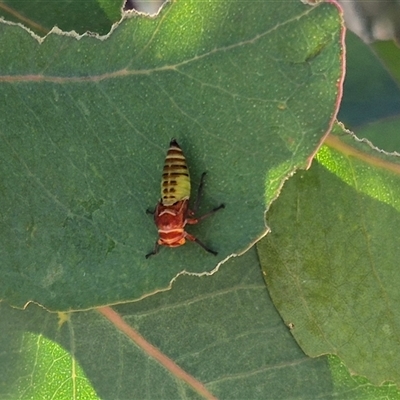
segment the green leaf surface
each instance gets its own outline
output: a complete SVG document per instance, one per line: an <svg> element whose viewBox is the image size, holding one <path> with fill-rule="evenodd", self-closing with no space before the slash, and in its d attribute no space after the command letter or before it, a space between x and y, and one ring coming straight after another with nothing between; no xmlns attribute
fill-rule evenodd
<svg viewBox="0 0 400 400"><path fill-rule="evenodd" d="M400 89L397 83L371 48L353 33L347 31L346 38L346 77L344 85L344 93L339 112L338 119L342 122L349 128L354 129L359 126L384 118L396 115L400 113Z"/></svg>
<svg viewBox="0 0 400 400"><path fill-rule="evenodd" d="M268 212L267 221L272 231L258 246L261 261L271 295L284 320L294 324L293 335L307 354L313 356L329 353L337 355L352 372L366 377L376 385L389 380L400 386L400 375L399 371L400 293L398 289L400 249L398 245L397 233L400 222L400 165L399 156L376 151L368 145L342 132L341 136L330 136L317 155L317 160L309 171L298 173L286 183L281 195Z"/></svg>
<svg viewBox="0 0 400 400"><path fill-rule="evenodd" d="M400 129L400 117L394 117L386 119L377 121L363 126L358 128L356 132L357 137L364 138L368 139L371 142L378 148L388 152L396 152L400 153L400 137L399 133Z"/></svg>
<svg viewBox="0 0 400 400"><path fill-rule="evenodd" d="M167 5L157 19L140 17L124 21L107 40L51 34L40 44L19 26L0 24L0 87L6 101L0 104L0 152L1 272L0 297L19 308L32 300L56 311L87 308L138 299L169 287L171 281L181 272L202 273L211 271L228 256L242 252L265 233L264 211L277 195L283 180L298 167L307 165L311 156L332 124L340 94L342 78L341 18L334 4L307 6L297 1L263 2L252 8L239 1L200 3L180 1ZM157 204L164 156L171 136L178 140L187 157L194 188L203 170L208 172L200 215L224 201L226 209L189 230L220 254L215 258L193 243L174 249L163 248L159 255L146 260L143 256L152 249L157 236L155 226L145 210Z"/></svg>
<svg viewBox="0 0 400 400"><path fill-rule="evenodd" d="M6 20L22 24L38 35L44 36L55 26L64 31L74 31L80 34L87 32L97 33L103 35L107 34L110 30L113 24L121 19L121 9L123 4L123 0L92 0L78 1L60 0L54 1L32 0L28 1L10 0L0 2L0 16Z"/></svg>
<svg viewBox="0 0 400 400"><path fill-rule="evenodd" d="M69 319L59 326L57 314L52 314L32 304L25 311L15 310L3 304L0 309L0 399L7 399L98 399L108 400L205 398L199 391L200 386L218 399L352 399L400 398L393 384L377 389L364 379L351 376L338 359L332 357L308 358L297 345L272 304L263 280L256 252L254 248L241 257L231 258L215 275L202 277L182 276L176 281L170 291L157 294L139 302L114 307L117 319L106 319L104 315L96 311L77 312L69 314ZM160 351L168 361L166 365L160 364L148 350L140 346L128 335L137 332ZM179 375L177 365L193 378L194 385L189 384ZM131 330L124 334L118 321L121 317Z"/></svg>
<svg viewBox="0 0 400 400"><path fill-rule="evenodd" d="M333 396L321 396L321 398L335 398L343 400L395 400L400 399L400 392L395 384L390 383L386 383L380 386L373 386L367 379L350 373L338 357L330 355L326 358L328 358L329 365L333 381Z"/></svg>

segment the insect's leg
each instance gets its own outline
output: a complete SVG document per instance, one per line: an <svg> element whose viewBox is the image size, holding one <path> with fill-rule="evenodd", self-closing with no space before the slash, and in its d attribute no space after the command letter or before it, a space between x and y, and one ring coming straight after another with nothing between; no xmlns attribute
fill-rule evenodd
<svg viewBox="0 0 400 400"><path fill-rule="evenodd" d="M154 215L155 214L155 210L156 209L152 210L148 208L147 210L146 208L146 213L149 214Z"/></svg>
<svg viewBox="0 0 400 400"><path fill-rule="evenodd" d="M159 246L160 248L158 241L156 241L153 251L147 254L146 254L145 258L147 259L151 256L156 255L159 251Z"/></svg>
<svg viewBox="0 0 400 400"><path fill-rule="evenodd" d="M204 180L206 173L207 172L203 172L201 176L200 183L198 188L197 195L194 205L193 209L193 213L196 213L198 209L200 202L201 197L203 190L204 184Z"/></svg>
<svg viewBox="0 0 400 400"><path fill-rule="evenodd" d="M198 218L187 218L186 223L189 224L196 224L200 221L210 216L219 210L225 208L225 206L224 204L220 204L220 205L204 215Z"/></svg>
<svg viewBox="0 0 400 400"><path fill-rule="evenodd" d="M216 256L219 253L215 251L207 247L207 246L194 236L186 232L185 233L185 237L189 240L194 242L200 245L203 249L212 254Z"/></svg>

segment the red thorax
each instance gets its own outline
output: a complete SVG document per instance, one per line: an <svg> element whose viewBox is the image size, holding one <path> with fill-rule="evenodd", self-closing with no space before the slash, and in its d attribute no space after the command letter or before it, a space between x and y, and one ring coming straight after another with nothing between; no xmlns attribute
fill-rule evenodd
<svg viewBox="0 0 400 400"><path fill-rule="evenodd" d="M167 206L163 205L161 201L158 204L154 214L154 220L159 232L158 244L171 247L177 247L185 244L185 238L189 235L185 232L184 228L187 223L192 224L197 222L198 220L187 218L194 213L188 209L188 199L187 199L176 202L175 204Z"/></svg>

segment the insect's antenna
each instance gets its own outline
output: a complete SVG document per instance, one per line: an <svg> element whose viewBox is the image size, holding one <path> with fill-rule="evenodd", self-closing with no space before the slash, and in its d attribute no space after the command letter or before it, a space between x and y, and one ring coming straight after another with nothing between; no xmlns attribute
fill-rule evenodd
<svg viewBox="0 0 400 400"><path fill-rule="evenodd" d="M193 208L193 212L196 213L197 213L202 195L204 187L204 179L207 172L203 172L201 176L200 183L198 188L195 202Z"/></svg>
<svg viewBox="0 0 400 400"><path fill-rule="evenodd" d="M219 206L213 209L209 212L205 214L200 217L191 219L189 218L187 222L187 223L192 224L194 223L190 220L195 220L196 222L197 223L206 218L212 215L219 210L225 208L225 206L224 204L220 204Z"/></svg>

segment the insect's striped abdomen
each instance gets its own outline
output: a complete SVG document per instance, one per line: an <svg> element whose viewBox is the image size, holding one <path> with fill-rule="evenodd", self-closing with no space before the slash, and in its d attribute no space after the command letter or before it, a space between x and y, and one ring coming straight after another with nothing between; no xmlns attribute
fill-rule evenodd
<svg viewBox="0 0 400 400"><path fill-rule="evenodd" d="M171 139L170 146L165 161L161 186L161 203L165 206L169 206L174 204L179 201L189 199L191 187L190 186L190 177L185 157L180 147L175 139Z"/></svg>

